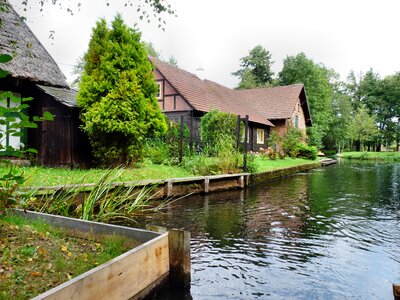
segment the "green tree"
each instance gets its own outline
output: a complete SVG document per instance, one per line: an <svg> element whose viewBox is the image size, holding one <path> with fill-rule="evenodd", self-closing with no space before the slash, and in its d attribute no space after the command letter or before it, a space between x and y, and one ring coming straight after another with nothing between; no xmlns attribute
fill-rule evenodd
<svg viewBox="0 0 400 300"><path fill-rule="evenodd" d="M171 55L168 60L168 63L173 66L178 67L178 62L176 58L172 55Z"/></svg>
<svg viewBox="0 0 400 300"><path fill-rule="evenodd" d="M164 62L176 67L178 67L178 63L175 57L172 54L168 59L168 60L163 59L161 53L156 50L152 42L143 42L143 44L146 50L147 54Z"/></svg>
<svg viewBox="0 0 400 300"><path fill-rule="evenodd" d="M358 77L353 70L351 70L347 77L346 81L344 85L344 92L350 99L352 105L355 110L359 108L363 97L360 86L360 82L363 75L361 73Z"/></svg>
<svg viewBox="0 0 400 300"><path fill-rule="evenodd" d="M219 110L213 110L202 116L200 126L201 139L205 146L209 148L212 153L210 154L214 154L214 148L218 145L221 140L227 140L234 146L236 143L236 138L237 116L233 114L217 111Z"/></svg>
<svg viewBox="0 0 400 300"><path fill-rule="evenodd" d="M143 45L148 55L149 55L155 58L160 58L160 54L154 47L153 43L151 42L142 41Z"/></svg>
<svg viewBox="0 0 400 300"><path fill-rule="evenodd" d="M241 69L231 74L235 76L238 76L241 80L239 84L238 89L244 89L260 87L271 85L273 82L273 73L271 69L272 62L270 52L266 50L260 44L250 51L248 55L240 59L241 63L240 62Z"/></svg>
<svg viewBox="0 0 400 300"><path fill-rule="evenodd" d="M319 64L316 64L303 53L299 53L297 56L289 56L284 60L282 70L278 76L279 85L288 85L298 83L302 83L304 84L311 112L313 122L313 126L308 131L309 144L322 149L322 139L326 134L332 119L331 109L331 105L333 89L330 80L335 77L334 72Z"/></svg>
<svg viewBox="0 0 400 300"><path fill-rule="evenodd" d="M367 143L365 142L373 141L378 133L378 129L376 123L375 117L370 115L365 105L361 105L356 112L354 116L351 120L348 125L348 131L350 139L355 142L357 152L360 151L362 143Z"/></svg>
<svg viewBox="0 0 400 300"><path fill-rule="evenodd" d="M341 153L346 146L349 138L348 126L353 114L353 110L351 101L351 97L345 93L340 91L335 91L333 95L332 104L332 121L330 125L326 135L324 139L324 145L329 149L336 149L337 153Z"/></svg>
<svg viewBox="0 0 400 300"><path fill-rule="evenodd" d="M152 67L142 43L140 41L141 34L133 29L127 28L119 14L112 23L112 28L108 28L105 19L98 21L93 31L88 50L84 57L84 70L78 95L78 103L82 109L81 118L83 122L83 130L88 134L93 150L94 157L100 165L116 165L121 164L128 165L133 162L141 159L144 139L150 136L157 136L163 134L167 129L165 118L160 109L156 99L157 87L152 72Z"/></svg>

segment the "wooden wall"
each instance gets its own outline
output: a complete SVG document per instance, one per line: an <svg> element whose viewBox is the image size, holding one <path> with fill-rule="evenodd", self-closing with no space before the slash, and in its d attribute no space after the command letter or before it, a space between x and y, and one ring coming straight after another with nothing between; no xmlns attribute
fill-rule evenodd
<svg viewBox="0 0 400 300"><path fill-rule="evenodd" d="M28 129L27 147L33 148L38 151L37 158L37 163L44 166L76 168L78 167L85 168L89 166L92 159L90 145L88 139L85 135L79 128L80 124L78 108L71 108L62 104L49 95L44 93L32 83L19 80L8 80L0 83L0 90L9 90L20 93L22 97L33 97L32 101L28 102L29 106L28 113L31 116L40 116L46 111L50 112L55 116L54 121L44 121L38 123L38 128Z"/></svg>

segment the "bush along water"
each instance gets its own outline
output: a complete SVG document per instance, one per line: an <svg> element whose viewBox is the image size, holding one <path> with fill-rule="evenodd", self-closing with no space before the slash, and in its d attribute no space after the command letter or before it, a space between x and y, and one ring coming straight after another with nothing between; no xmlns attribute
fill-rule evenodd
<svg viewBox="0 0 400 300"><path fill-rule="evenodd" d="M317 158L318 149L314 146L308 146L304 141L305 139L302 131L296 128L289 127L285 135L281 136L276 132L271 132L269 139L270 150L268 153L268 157L271 159L283 158L287 155L293 158L304 158L314 160Z"/></svg>

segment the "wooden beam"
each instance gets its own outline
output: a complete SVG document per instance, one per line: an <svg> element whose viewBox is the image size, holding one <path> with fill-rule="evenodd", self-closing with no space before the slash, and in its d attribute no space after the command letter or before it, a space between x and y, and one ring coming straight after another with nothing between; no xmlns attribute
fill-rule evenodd
<svg viewBox="0 0 400 300"><path fill-rule="evenodd" d="M190 232L181 230L174 229L169 231L168 242L169 240L169 252L170 274L170 285L176 287L183 288L190 284L191 278L191 272L190 249Z"/></svg>

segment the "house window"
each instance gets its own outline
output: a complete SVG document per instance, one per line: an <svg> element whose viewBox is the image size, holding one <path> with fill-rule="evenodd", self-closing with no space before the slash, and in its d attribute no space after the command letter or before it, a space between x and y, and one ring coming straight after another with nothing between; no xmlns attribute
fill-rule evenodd
<svg viewBox="0 0 400 300"><path fill-rule="evenodd" d="M163 98L163 82L159 81L161 82L157 82L158 86L158 91L156 95L156 97L159 101L160 100Z"/></svg>
<svg viewBox="0 0 400 300"><path fill-rule="evenodd" d="M295 117L295 128L298 128L299 126L299 118L297 114Z"/></svg>
<svg viewBox="0 0 400 300"><path fill-rule="evenodd" d="M10 146L14 148L15 149L20 149L21 147L21 137L15 135L18 135L19 129L17 129L18 133L11 134L8 133L1 137L0 141L2 148L1 150L4 151L6 147ZM13 101L9 98L2 95L4 92L0 91L0 106L11 108L17 107L22 103L20 102L15 102ZM3 134L4 133L8 130L8 128L6 124L2 124L1 126L0 124L0 130ZM16 98L21 98L21 95L17 93L13 93ZM15 121L16 123L20 121L18 117L16 117ZM0 118L0 119L4 119L5 118Z"/></svg>
<svg viewBox="0 0 400 300"><path fill-rule="evenodd" d="M264 129L257 128L257 144L264 144Z"/></svg>
<svg viewBox="0 0 400 300"><path fill-rule="evenodd" d="M240 142L244 143L245 139L245 130L243 130L242 135L240 141ZM251 131L249 127L247 138L247 143L250 143L250 135Z"/></svg>

